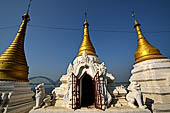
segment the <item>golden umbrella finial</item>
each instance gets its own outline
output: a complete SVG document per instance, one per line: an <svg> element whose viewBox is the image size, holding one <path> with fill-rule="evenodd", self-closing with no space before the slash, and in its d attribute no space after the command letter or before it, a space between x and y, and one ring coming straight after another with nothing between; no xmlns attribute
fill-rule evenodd
<svg viewBox="0 0 170 113"><path fill-rule="evenodd" d="M84 50L85 52L86 50L87 55L97 56L94 48L90 40L90 38L88 28L89 25L87 21L87 14L85 11L85 15L84 28L84 36L81 46L80 45L78 56L82 56Z"/></svg>
<svg viewBox="0 0 170 113"><path fill-rule="evenodd" d="M136 26L140 26L139 22L136 20L136 16L134 11L132 11L132 16L134 19L134 26L136 29Z"/></svg>
<svg viewBox="0 0 170 113"><path fill-rule="evenodd" d="M159 50L150 44L145 38L142 33L139 22L137 21L135 17L135 13L133 12L132 11L132 15L134 18L134 26L136 29L136 30L138 37L138 45L135 55L135 63L137 63L148 60L157 59L164 59L167 57L162 56L162 55Z"/></svg>
<svg viewBox="0 0 170 113"><path fill-rule="evenodd" d="M136 12L132 11L132 17L136 18L135 17L135 13Z"/></svg>

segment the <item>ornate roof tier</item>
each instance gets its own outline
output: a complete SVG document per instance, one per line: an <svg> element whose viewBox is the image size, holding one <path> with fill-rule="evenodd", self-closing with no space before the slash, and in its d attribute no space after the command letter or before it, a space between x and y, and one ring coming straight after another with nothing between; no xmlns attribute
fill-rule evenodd
<svg viewBox="0 0 170 113"><path fill-rule="evenodd" d="M24 81L28 81L28 67L25 55L24 48L24 43L25 35L27 24L30 19L29 18L28 11L25 15L24 13L22 24L21 24L17 34L12 43L11 44L0 57L0 80L5 80Z"/></svg>

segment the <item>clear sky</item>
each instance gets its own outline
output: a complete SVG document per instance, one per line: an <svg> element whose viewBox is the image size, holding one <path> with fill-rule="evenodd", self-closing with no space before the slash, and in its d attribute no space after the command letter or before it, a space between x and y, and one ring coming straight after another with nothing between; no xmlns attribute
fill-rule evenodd
<svg viewBox="0 0 170 113"><path fill-rule="evenodd" d="M67 66L77 56L80 45L83 38L83 32L84 12L86 11L88 16L87 18L89 25L90 37L97 54L100 60L105 62L108 72L112 73L116 78L116 81L128 81L134 62L134 56L137 46L137 35L133 26L134 22L130 12L134 10L136 14L137 20L141 23L141 27L144 35L151 44L160 50L163 55L170 58L170 0L33 0L30 11L30 16L31 20L28 25L27 30L25 44L25 51L29 67L30 77L40 75L46 76L55 80L57 80L59 76L66 73ZM22 20L21 16L25 13L29 2L29 0L0 0L0 53L2 53L10 44L13 40L16 34ZM63 29L52 29L54 28L65 28ZM68 28L76 29L75 30L67 29ZM38 26L45 26L43 27L36 27Z"/></svg>

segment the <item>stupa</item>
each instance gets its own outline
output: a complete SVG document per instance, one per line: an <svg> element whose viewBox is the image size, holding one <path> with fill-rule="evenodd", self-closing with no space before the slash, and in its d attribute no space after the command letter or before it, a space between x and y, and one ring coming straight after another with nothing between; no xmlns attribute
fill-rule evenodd
<svg viewBox="0 0 170 113"><path fill-rule="evenodd" d="M92 107L102 109L107 109L112 100L112 97L109 91L107 85L113 83L114 79L114 78L111 74L107 73L107 69L104 63L100 63L100 61L96 53L92 43L90 39L88 27L89 25L87 21L87 19L85 19L84 24L84 35L82 43L79 49L78 56L74 59L73 64L70 63L67 70L67 74L62 76L60 80L62 83L61 85L53 90L53 94L54 92L56 96L56 99L55 106L60 107L65 107L73 109L77 109L83 107Z"/></svg>
<svg viewBox="0 0 170 113"><path fill-rule="evenodd" d="M135 63L131 72L132 74L130 78L130 82L131 82L135 81L139 83L141 87L141 91L143 95L143 99L145 103L149 108L155 112L165 112L170 111L170 59L169 59L161 54L159 50L150 44L143 35L141 30L139 22L135 18L134 23L134 25L136 29L138 37L138 46L135 55ZM134 17L136 16L133 14Z"/></svg>
<svg viewBox="0 0 170 113"><path fill-rule="evenodd" d="M24 48L24 42L27 24L30 19L29 16L28 11L26 12L22 18L23 20L21 24L17 34L10 46L0 55L0 96L1 94L0 101L0 112L3 113L26 113L31 109L34 104L32 97L34 94L31 90L31 88L29 84L28 75L28 66L25 55Z"/></svg>

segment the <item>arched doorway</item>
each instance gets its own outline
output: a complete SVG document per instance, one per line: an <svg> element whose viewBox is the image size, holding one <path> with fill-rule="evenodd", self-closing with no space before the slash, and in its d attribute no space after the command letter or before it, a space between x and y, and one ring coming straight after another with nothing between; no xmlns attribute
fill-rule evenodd
<svg viewBox="0 0 170 113"><path fill-rule="evenodd" d="M95 101L94 92L94 86L93 81L90 75L89 75L85 73L81 81L81 105L82 107L86 107L94 105L94 99Z"/></svg>

